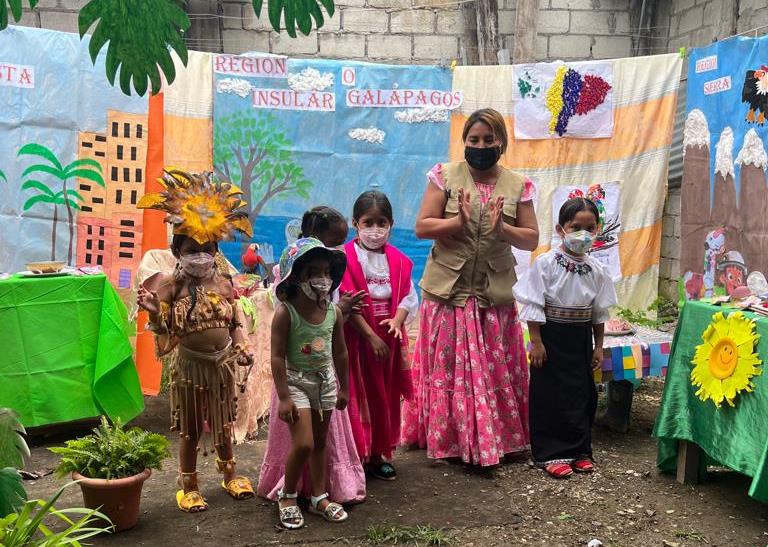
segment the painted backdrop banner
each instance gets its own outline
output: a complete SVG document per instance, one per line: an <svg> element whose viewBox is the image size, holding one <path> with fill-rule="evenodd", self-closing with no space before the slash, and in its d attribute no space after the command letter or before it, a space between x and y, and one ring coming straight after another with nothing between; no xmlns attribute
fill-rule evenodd
<svg viewBox="0 0 768 547"><path fill-rule="evenodd" d="M74 265L100 266L125 298L129 294L141 255L142 214L134 208L144 191L148 132L147 117L147 98L125 96L106 81L104 64L105 54L99 56L94 67L88 52L88 36L81 41L78 35L32 28L9 27L0 34L0 198L0 271L9 272L23 271L27 262L58 260Z"/></svg>
<svg viewBox="0 0 768 547"><path fill-rule="evenodd" d="M414 234L415 220L426 182L426 173L435 163L447 160L451 110L461 106L462 93L451 89L451 70L439 67L382 65L357 62L287 59L280 57L214 55L214 163L217 173L242 187L250 205L255 237L267 262L277 261L283 247L297 236L303 212L315 205L328 205L336 208L351 220L353 203L361 192L375 188L388 194L396 217L392 242L415 261L414 278L419 279L431 242L419 241ZM240 264L241 244L224 245L226 255L235 264Z"/></svg>
<svg viewBox="0 0 768 547"><path fill-rule="evenodd" d="M535 204L540 232L540 245L535 254L547 251L553 242L556 203L575 188L585 193L599 185L604 193L605 226L616 241L603 241L603 248L595 251L611 257L610 263L621 305L643 310L657 297L663 208L666 193L668 160L682 60L677 54L600 61L611 74L613 128L608 138L595 126L593 135L582 134L579 139L554 139L524 140L517 134L516 104L519 108L521 66L456 67L452 89L464 91L463 105L452 117L451 157L455 159L463 157L461 130L469 114L477 108L494 107L504 115L510 132L515 127L514 137L502 161L506 165L529 176L538 185L538 196ZM530 262L529 253L517 253L520 274ZM612 199L618 200L618 209L612 211ZM555 72L562 63L553 63Z"/></svg>
<svg viewBox="0 0 768 547"><path fill-rule="evenodd" d="M732 292L739 285L745 285L748 271L768 272L768 188L766 180L768 129L765 125L768 115L768 35L758 38L737 37L690 51L685 128L682 192L682 250L681 263L682 285L686 298L693 299Z"/></svg>

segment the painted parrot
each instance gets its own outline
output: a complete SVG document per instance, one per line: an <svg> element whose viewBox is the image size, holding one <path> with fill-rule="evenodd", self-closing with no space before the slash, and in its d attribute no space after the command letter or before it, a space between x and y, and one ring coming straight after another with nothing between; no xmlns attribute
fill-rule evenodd
<svg viewBox="0 0 768 547"><path fill-rule="evenodd" d="M761 126L765 123L768 112L768 66L762 65L760 69L747 71L744 82L742 93L742 103L749 103L749 109L745 119L749 123L756 123Z"/></svg>
<svg viewBox="0 0 768 547"><path fill-rule="evenodd" d="M258 244L249 244L245 254L241 257L245 273L257 274L261 275L262 271L266 274L266 265L264 259L258 254L259 248Z"/></svg>

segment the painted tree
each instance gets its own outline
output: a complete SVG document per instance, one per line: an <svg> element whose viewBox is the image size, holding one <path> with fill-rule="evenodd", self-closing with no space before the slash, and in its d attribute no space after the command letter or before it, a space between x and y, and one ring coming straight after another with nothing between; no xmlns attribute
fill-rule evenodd
<svg viewBox="0 0 768 547"><path fill-rule="evenodd" d="M89 52L94 63L99 53L107 44L106 71L110 83L114 85L119 67L120 71L119 85L124 94L131 95L131 85L141 97L150 88L154 95L161 89L161 70L169 84L175 80L176 70L169 50L174 50L185 67L189 56L183 37L192 24L185 11L186 0L91 0L80 10L78 24L81 38L96 24L89 45ZM270 24L278 34L284 29L293 39L297 36L296 31L308 36L314 27L318 29L324 25L326 17L320 7L324 8L328 17L332 17L335 11L334 0L273 0L268 3L267 13ZM20 21L23 15L22 4L26 3L32 10L40 0L0 0L0 31L7 27L9 10L15 22ZM252 7L257 18L261 17L264 0L252 0Z"/></svg>
<svg viewBox="0 0 768 547"><path fill-rule="evenodd" d="M50 175L62 183L62 190L55 194L49 186L37 180L32 179L25 182L22 188L29 184L28 189L36 189L41 193L37 195L42 199L34 203L54 203L53 247L51 255L55 255L55 234L57 218L57 206L62 205L66 206L69 230L68 263L72 265L73 255L74 233L74 210L80 210L76 200L83 201L83 197L73 189L68 188L68 181L72 179L81 178L89 180L103 187L105 183L102 174L102 167L98 162L92 159L80 159L63 166L54 153L46 147L35 143L31 143L21 147L18 156L33 156L46 160L46 163L39 163L29 166L22 174L22 179L34 174ZM59 201L44 201L55 199ZM43 190L44 186L48 191Z"/></svg>
<svg viewBox="0 0 768 547"><path fill-rule="evenodd" d="M216 174L220 178L232 182L243 190L246 201L250 204L251 210L249 217L253 225L265 206L271 199L292 196L309 199L309 191L313 183L305 177L303 168L296 163L291 152L292 144L281 129L276 119L271 114L257 117L239 112L218 121L214 153Z"/></svg>
<svg viewBox="0 0 768 547"><path fill-rule="evenodd" d="M27 180L22 186L22 190L37 190L38 193L30 197L23 206L23 210L26 211L38 204L49 204L54 206L54 212L52 220L51 243L51 260L56 261L56 238L58 219L58 205L65 205L69 208L79 210L80 208L77 202L66 196L74 194L82 201L82 197L73 190L68 190L67 194L62 191L55 193L45 184L36 180Z"/></svg>

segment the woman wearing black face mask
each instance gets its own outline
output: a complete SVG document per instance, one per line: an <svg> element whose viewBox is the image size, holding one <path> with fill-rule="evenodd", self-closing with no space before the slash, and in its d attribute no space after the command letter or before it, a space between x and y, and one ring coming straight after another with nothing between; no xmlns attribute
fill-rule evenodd
<svg viewBox="0 0 768 547"><path fill-rule="evenodd" d="M516 281L512 246L529 251L538 246L538 227L532 203L534 191L532 183L525 177L497 164L508 143L504 118L495 110L485 109L471 114L464 127L465 161L441 164L432 169L416 224L417 237L435 240L420 285L423 292L419 337L414 353L414 401L404 403L403 443L427 448L427 457L436 459L461 458L464 462L484 466L497 465L505 455L526 452L529 447L528 404L528 366L512 290Z"/></svg>

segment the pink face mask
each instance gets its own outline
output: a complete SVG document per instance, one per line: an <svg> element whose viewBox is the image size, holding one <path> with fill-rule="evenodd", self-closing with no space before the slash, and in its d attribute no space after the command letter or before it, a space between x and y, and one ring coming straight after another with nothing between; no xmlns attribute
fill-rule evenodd
<svg viewBox="0 0 768 547"><path fill-rule="evenodd" d="M362 243L367 249L374 250L378 250L386 244L389 238L390 232L390 228L369 227L371 228L363 228L358 231L358 235Z"/></svg>

